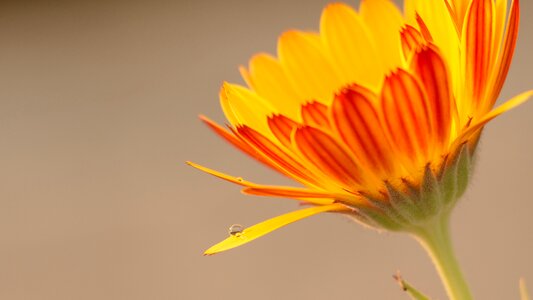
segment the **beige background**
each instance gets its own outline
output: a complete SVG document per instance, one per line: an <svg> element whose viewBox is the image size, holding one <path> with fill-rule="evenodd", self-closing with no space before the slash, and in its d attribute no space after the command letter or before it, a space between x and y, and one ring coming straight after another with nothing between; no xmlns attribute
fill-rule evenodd
<svg viewBox="0 0 533 300"><path fill-rule="evenodd" d="M225 237L227 228L231 223L251 224L297 208L293 201L242 196L236 187L186 167L183 161L190 160L263 183L289 183L222 142L197 120L199 112L223 122L217 95L221 80L241 82L236 68L257 51L274 51L277 34L288 28L317 29L320 12L326 1L292 0L251 1L247 0L192 1L83 1L47 2L3 1L0 5L0 299L337 299L407 299L390 278L399 268L408 280L437 298L445 299L444 292L427 257L414 241L402 235L374 233L335 215L320 215L295 224L243 247L214 257L202 257L202 250ZM533 169L533 106L532 102L490 123L483 138L476 175L467 196L460 203L453 220L453 232L458 254L477 299L518 299L517 278L525 276L533 286L533 199L531 195ZM522 1L523 20L517 54L502 99L532 87L533 1Z"/></svg>

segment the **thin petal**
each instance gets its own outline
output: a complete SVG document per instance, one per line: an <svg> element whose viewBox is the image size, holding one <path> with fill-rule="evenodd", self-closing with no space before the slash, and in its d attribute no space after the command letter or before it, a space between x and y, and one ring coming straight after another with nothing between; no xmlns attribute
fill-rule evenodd
<svg viewBox="0 0 533 300"><path fill-rule="evenodd" d="M299 188L279 187L251 187L243 189L243 193L246 194L258 196L280 197L284 198L301 199L301 198L312 199L312 204L322 205L331 204L335 202L337 195L331 193ZM342 195L340 196L345 198L347 197Z"/></svg>
<svg viewBox="0 0 533 300"><path fill-rule="evenodd" d="M530 90L514 97L491 111L474 123L469 126L455 141L454 145L457 146L467 140L479 130L489 122L495 118L503 113L508 111L524 103L530 99L533 95L533 90Z"/></svg>
<svg viewBox="0 0 533 300"><path fill-rule="evenodd" d="M341 204L330 204L332 205L317 206L296 211L270 219L261 223L255 225L246 229L239 234L232 235L225 240L213 246L205 251L203 255L211 255L231 249L245 244L284 226L319 213L331 211L347 211L351 209Z"/></svg>
<svg viewBox="0 0 533 300"><path fill-rule="evenodd" d="M229 175L203 166L192 162L186 161L187 164L199 170L224 180L244 187L243 192L250 194L255 194L252 192L257 191L255 195L259 195L260 191L265 191L266 194L269 191L279 191L277 192L285 191L285 198L292 198L298 200L297 198L310 198L304 201L316 205L332 204L335 200L326 198L332 198L333 194L320 192L307 189L279 186L274 186L262 185L247 181L242 178ZM342 197L346 199L346 196Z"/></svg>
<svg viewBox="0 0 533 300"><path fill-rule="evenodd" d="M357 82L363 85L373 87L378 87L382 79L382 75L385 71L384 66L380 58L375 44L371 37L371 34L360 16L348 5L341 3L334 3L328 5L324 10L321 17L320 26L321 35L326 45L336 69L340 73L344 85L350 83Z"/></svg>

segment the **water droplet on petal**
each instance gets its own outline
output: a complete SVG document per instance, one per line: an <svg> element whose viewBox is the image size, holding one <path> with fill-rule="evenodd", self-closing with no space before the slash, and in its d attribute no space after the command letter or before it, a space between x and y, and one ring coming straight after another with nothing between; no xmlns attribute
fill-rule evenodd
<svg viewBox="0 0 533 300"><path fill-rule="evenodd" d="M233 236L240 236L244 229L244 227L242 225L238 224L234 224L230 226L228 230L229 234Z"/></svg>

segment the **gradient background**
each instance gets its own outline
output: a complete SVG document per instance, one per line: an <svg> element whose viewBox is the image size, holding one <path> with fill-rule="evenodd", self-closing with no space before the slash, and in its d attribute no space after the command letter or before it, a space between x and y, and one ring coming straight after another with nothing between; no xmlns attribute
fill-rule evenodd
<svg viewBox="0 0 533 300"><path fill-rule="evenodd" d="M427 256L413 240L399 234L378 234L336 215L323 214L298 222L241 248L212 257L202 257L202 250L226 237L228 226L234 223L249 225L297 208L293 201L242 196L237 187L187 167L183 161L190 160L262 183L291 183L233 149L202 125L196 117L201 112L220 122L224 121L217 99L221 81L242 82L236 68L257 51L274 51L278 34L289 28L316 29L324 0L260 1L230 0L226 1L13 1L0 3L0 299L363 299L406 299L390 276L400 269L407 280L438 299L445 299L444 291ZM476 299L518 299L518 278L524 275L533 286L532 180L533 172L533 107L530 103L491 122L484 133L474 182L455 212L452 225L456 250ZM501 99L532 87L533 53L533 1L522 1L522 27L515 60Z"/></svg>

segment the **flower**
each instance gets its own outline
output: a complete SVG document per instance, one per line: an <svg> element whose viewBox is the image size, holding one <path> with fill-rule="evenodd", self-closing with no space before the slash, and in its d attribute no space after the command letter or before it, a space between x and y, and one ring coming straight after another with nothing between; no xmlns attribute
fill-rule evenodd
<svg viewBox="0 0 533 300"><path fill-rule="evenodd" d="M277 58L261 52L252 58L248 68L240 68L248 87L224 82L220 94L221 105L230 124L227 130L202 116L202 120L219 135L247 154L280 173L300 183L304 187L283 187L256 184L191 163L196 168L244 187L243 192L247 194L295 199L311 206L266 221L237 233L207 250L204 254L214 254L243 244L290 223L321 212L336 212L352 216L362 223L385 229L410 232L437 216L448 214L466 188L476 146L484 125L502 113L526 101L533 94L530 90L493 109L508 72L517 39L519 18L519 0L511 2L507 19L507 0L406 0L404 15L388 0L363 0L358 12L347 5L338 3L328 5L321 16L319 33L290 30L279 37Z"/></svg>

